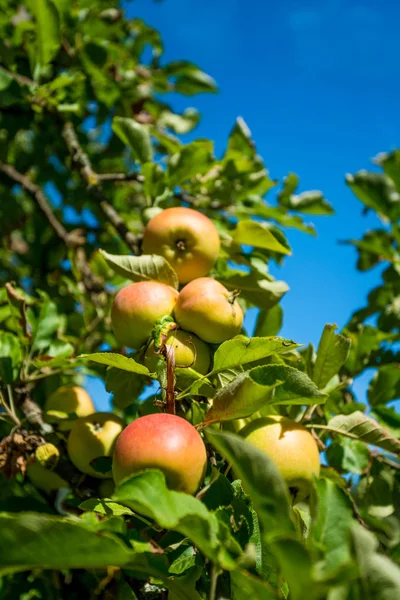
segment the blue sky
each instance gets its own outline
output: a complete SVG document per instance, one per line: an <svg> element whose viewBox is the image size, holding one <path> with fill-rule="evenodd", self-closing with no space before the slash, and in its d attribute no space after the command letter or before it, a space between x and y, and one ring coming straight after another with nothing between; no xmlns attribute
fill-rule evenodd
<svg viewBox="0 0 400 600"><path fill-rule="evenodd" d="M291 289L283 301L285 313L282 334L302 343L317 342L325 322L336 323L342 328L352 311L363 304L367 293L379 280L379 268L362 275L355 270L356 253L350 246L338 245L339 240L359 237L377 223L372 216L361 216L362 206L344 184L344 173L370 167L370 159L378 153L399 145L400 128L398 60L398 24L400 20L400 5L392 0L282 0L278 2L231 0L165 0L161 2L138 0L126 5L128 16L141 18L161 32L165 46L164 60L190 59L215 78L220 90L217 95L174 98L174 106L179 109L194 105L202 114L202 121L190 137L206 137L214 140L217 156L223 151L230 130L237 116L243 117L251 129L258 151L263 157L272 177L282 178L289 171L295 171L301 178L301 189L321 189L337 211L335 217L312 217L318 231L317 239L289 229L287 233L294 252L281 269L270 269L275 277L286 280ZM365 381L359 383L360 394L365 393Z"/></svg>

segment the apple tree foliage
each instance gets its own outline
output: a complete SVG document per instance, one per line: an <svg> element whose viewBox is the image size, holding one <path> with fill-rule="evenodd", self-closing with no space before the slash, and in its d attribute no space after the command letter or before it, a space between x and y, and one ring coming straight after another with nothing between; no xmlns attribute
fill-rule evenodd
<svg viewBox="0 0 400 600"><path fill-rule="evenodd" d="M347 600L400 599L400 551L399 490L400 416L390 404L400 397L400 150L377 156L378 169L347 176L347 184L368 211L374 211L382 225L351 242L357 250L360 272L382 265L382 283L370 292L366 305L353 313L341 334L333 324L324 327L318 347L279 337L282 320L281 300L289 285L270 276L268 264L292 259L287 233L291 227L313 235L310 217L334 213L320 191L298 192L299 178L291 171L281 183L271 177L242 118L234 122L222 156L216 158L212 141L193 135L200 114L190 106L194 94L217 92L214 80L189 60L165 61L161 35L141 20L127 18L115 1L0 0L0 277L0 471L0 597L6 599L102 598L120 600L168 598L172 600L273 598ZM143 364L143 352L130 353L117 345L110 326L110 306L116 290L129 282L155 279L178 287L176 275L164 258L141 254L142 230L153 209L182 205L198 209L215 221L223 246L212 274L230 290L239 290L242 309L259 309L253 337L243 334L214 348L212 371L203 377L191 369L176 369L177 412L194 424L214 424L203 428L210 460L204 486L196 497L170 491L160 471L147 471L132 477L105 496L98 480L81 475L67 459L65 435L56 428L60 415L44 412L45 398L62 383L82 383L88 375L102 379L113 398L113 410L128 422L141 415L161 411L162 381L146 401L137 400L155 377ZM318 440L324 465L308 502L294 506L274 464L235 433L235 419L278 413L303 422ZM43 492L30 482L25 470L46 441L58 447L61 457L54 470L67 484L57 492ZM353 380L366 372L370 375L367 401L354 395ZM185 99L188 107L179 113L172 106L177 93Z"/></svg>

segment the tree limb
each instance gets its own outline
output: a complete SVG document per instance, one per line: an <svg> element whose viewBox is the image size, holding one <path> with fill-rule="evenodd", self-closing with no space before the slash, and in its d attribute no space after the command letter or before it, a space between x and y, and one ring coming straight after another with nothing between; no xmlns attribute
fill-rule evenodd
<svg viewBox="0 0 400 600"><path fill-rule="evenodd" d="M71 155L73 161L78 168L82 178L87 184L93 196L97 198L100 207L107 219L118 233L121 238L129 248L135 255L139 255L139 238L130 231L118 213L108 201L104 194L101 183L102 176L99 176L93 169L89 158L80 145L76 132L71 122L66 122L63 128L62 134Z"/></svg>
<svg viewBox="0 0 400 600"><path fill-rule="evenodd" d="M86 241L84 236L77 230L69 232L65 229L64 225L57 219L43 191L27 176L19 172L12 166L4 163L0 163L0 171L6 175L13 181L23 187L32 197L41 211L47 219L49 223L57 235L65 244L70 249L74 250L76 262L76 267L81 274L83 283L88 293L104 291L104 287L100 279L95 276L88 263L83 245Z"/></svg>
<svg viewBox="0 0 400 600"><path fill-rule="evenodd" d="M84 239L78 232L68 232L55 215L46 197L39 186L36 185L30 178L16 170L13 166L4 163L0 163L0 171L6 175L16 183L22 186L33 198L39 208L46 217L49 223L57 235L69 248L73 248L83 243Z"/></svg>

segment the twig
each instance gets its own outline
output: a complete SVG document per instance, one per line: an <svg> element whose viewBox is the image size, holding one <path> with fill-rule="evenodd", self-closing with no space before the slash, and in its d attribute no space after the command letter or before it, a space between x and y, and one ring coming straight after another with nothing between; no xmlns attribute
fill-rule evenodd
<svg viewBox="0 0 400 600"><path fill-rule="evenodd" d="M82 246L86 241L80 230L76 230L68 232L60 221L56 217L46 197L40 187L35 184L30 178L16 170L15 168L8 164L0 163L0 171L7 175L11 180L20 185L31 195L42 212L57 235L65 244L69 248L75 251L75 260L77 270L81 273L84 286L87 292L99 292L104 291L104 287L100 279L94 275L88 263L85 251Z"/></svg>
<svg viewBox="0 0 400 600"><path fill-rule="evenodd" d="M85 238L75 232L68 232L62 224L53 213L52 209L40 187L35 184L30 178L16 170L13 166L4 163L0 163L0 171L6 175L16 183L22 186L33 198L39 208L46 217L56 234L69 248L73 248L83 243Z"/></svg>
<svg viewBox="0 0 400 600"><path fill-rule="evenodd" d="M21 317L21 324L25 335L30 339L31 337L31 332L29 329L26 312L26 303L25 298L16 291L11 284L8 282L5 284L6 292L10 302L13 303L13 302L18 304Z"/></svg>
<svg viewBox="0 0 400 600"><path fill-rule="evenodd" d="M171 414L175 414L175 351L173 345L166 345L164 342L160 350L160 354L164 356L166 361L167 380L166 393L166 411Z"/></svg>
<svg viewBox="0 0 400 600"><path fill-rule="evenodd" d="M25 76L15 72L7 70L7 69L2 66L0 66L0 71L9 76L12 77L15 81L21 85L26 85L32 87L37 87L37 84L32 80Z"/></svg>
<svg viewBox="0 0 400 600"><path fill-rule="evenodd" d="M38 427L42 434L47 434L53 431L52 426L44 421L43 416L42 410L36 402L35 402L27 395L24 399L20 406L21 411L23 412L28 422L34 427Z"/></svg>
<svg viewBox="0 0 400 600"><path fill-rule="evenodd" d="M120 181L124 182L135 181L142 183L144 182L144 176L138 173L127 174L123 173L105 173L103 174L97 174L98 181L107 181L116 182Z"/></svg>
<svg viewBox="0 0 400 600"><path fill-rule="evenodd" d="M0 390L0 406L2 406L7 414L17 427L21 427L21 423L14 411L9 407L4 399L3 395Z"/></svg>
<svg viewBox="0 0 400 600"><path fill-rule="evenodd" d="M216 566L213 562L211 569L210 578L210 584L209 597L208 595L209 600L216 600L217 583L218 579L218 571Z"/></svg>
<svg viewBox="0 0 400 600"><path fill-rule="evenodd" d="M108 201L103 192L101 184L101 178L93 169L89 158L82 148L72 123L67 121L63 128L62 134L71 155L73 161L78 168L81 176L88 186L93 196L97 198L100 208L108 220L129 248L135 255L139 255L139 238L130 231L120 216Z"/></svg>

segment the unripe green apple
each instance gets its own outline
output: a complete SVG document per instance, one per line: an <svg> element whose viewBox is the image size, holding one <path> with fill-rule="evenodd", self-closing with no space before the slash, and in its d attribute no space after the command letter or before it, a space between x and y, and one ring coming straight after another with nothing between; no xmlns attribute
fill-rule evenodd
<svg viewBox="0 0 400 600"><path fill-rule="evenodd" d="M210 364L210 352L208 346L194 334L181 330L174 330L167 336L165 343L174 347L175 353L175 363L176 367L190 367L199 373L204 375L208 373ZM151 372L155 372L160 355L155 352L154 345L152 341L145 354L145 364Z"/></svg>
<svg viewBox="0 0 400 600"><path fill-rule="evenodd" d="M115 443L117 438L122 431L124 426L123 420L111 413L105 412L98 412L83 418L77 419L74 423L69 434L67 445L67 449L70 460L78 470L93 477L101 479L109 479L111 476L111 469L107 472L101 472L94 469L90 464L95 459L106 457L112 457Z"/></svg>
<svg viewBox="0 0 400 600"><path fill-rule="evenodd" d="M145 281L130 284L119 291L114 300L111 312L111 321L116 339L120 344L137 350L146 343L152 332L153 326L162 317L172 315L178 295L176 290L166 284L154 281Z"/></svg>
<svg viewBox="0 0 400 600"><path fill-rule="evenodd" d="M30 480L35 487L47 493L63 488L68 488L69 484L56 473L47 469L39 463L35 461L27 466L27 474Z"/></svg>
<svg viewBox="0 0 400 600"><path fill-rule="evenodd" d="M204 479L207 461L206 451L202 438L194 427L184 419L172 414L159 413L147 415L136 420L127 426L119 437L115 446L113 461L113 476L117 485L122 480L132 474L147 469L160 469L165 475L168 487L173 490L185 492L189 494L195 493Z"/></svg>
<svg viewBox="0 0 400 600"><path fill-rule="evenodd" d="M318 446L310 432L300 424L282 416L270 415L250 422L240 433L249 443L266 453L274 462L287 484L295 502L306 499L310 493L313 476L318 476L320 471L320 462Z"/></svg>
<svg viewBox="0 0 400 600"><path fill-rule="evenodd" d="M220 240L218 232L212 221L203 214L193 209L182 207L173 207L165 210L151 219L144 230L143 243L143 250L145 254L157 254L162 256L169 262L176 272L180 283L186 283L196 278L206 275L216 262L220 247Z"/></svg>
<svg viewBox="0 0 400 600"><path fill-rule="evenodd" d="M68 385L60 387L47 398L45 405L45 411L56 411L69 414L74 412L79 417L83 417L91 414L95 412L95 408L92 399L86 390L80 386L72 385ZM59 429L65 431L70 429L74 421L66 419L64 420L60 420L58 425Z"/></svg>
<svg viewBox="0 0 400 600"><path fill-rule="evenodd" d="M220 283L214 279L205 277L196 279L185 286L180 293L175 308L175 319L183 329L193 332L206 342L218 344L235 336L240 332L243 321L243 312L235 297Z"/></svg>

